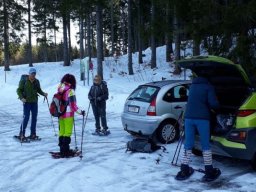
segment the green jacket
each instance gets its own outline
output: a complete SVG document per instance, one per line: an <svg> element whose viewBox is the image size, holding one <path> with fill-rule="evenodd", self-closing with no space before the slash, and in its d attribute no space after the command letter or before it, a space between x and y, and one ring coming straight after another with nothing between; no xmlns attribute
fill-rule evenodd
<svg viewBox="0 0 256 192"><path fill-rule="evenodd" d="M38 79L36 79L32 82L27 78L28 79L19 82L19 86L17 90L17 92L19 99L25 98L27 103L35 103L39 100L38 99L39 94L44 96L45 93L41 90L40 83Z"/></svg>

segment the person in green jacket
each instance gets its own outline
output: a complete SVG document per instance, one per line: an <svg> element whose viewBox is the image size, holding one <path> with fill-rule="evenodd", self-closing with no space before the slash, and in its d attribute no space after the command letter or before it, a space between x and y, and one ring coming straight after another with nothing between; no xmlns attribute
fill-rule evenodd
<svg viewBox="0 0 256 192"><path fill-rule="evenodd" d="M19 135L21 140L24 138L25 140L25 133L28 122L29 121L30 113L30 111L32 115L31 124L31 128L30 139L37 139L38 137L36 134L36 128L38 109L38 98L39 94L45 97L47 97L48 94L42 91L39 80L35 78L36 74L36 69L34 68L30 68L29 73L29 75L22 79L21 80L18 87L17 92L19 98L23 103L23 121L20 127L20 131Z"/></svg>

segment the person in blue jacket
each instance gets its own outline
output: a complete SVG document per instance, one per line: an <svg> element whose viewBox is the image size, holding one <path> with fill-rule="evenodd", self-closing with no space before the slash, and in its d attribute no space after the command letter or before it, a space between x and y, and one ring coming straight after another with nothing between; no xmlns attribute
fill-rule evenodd
<svg viewBox="0 0 256 192"><path fill-rule="evenodd" d="M214 88L209 82L207 78L201 77L197 77L193 79L193 80L189 90L189 95L185 113L185 134L184 151L182 155L181 164L181 169L178 173L175 178L178 180L184 180L190 177L194 172L193 168L189 166L190 158L192 153L192 149L194 145L195 136L196 130L198 131L200 138L201 145L203 154L203 158L205 167L205 174L202 181L211 181L217 178L221 173L218 168L213 168L212 161L212 153L210 147L210 124L211 110L215 110L219 108L219 105Z"/></svg>

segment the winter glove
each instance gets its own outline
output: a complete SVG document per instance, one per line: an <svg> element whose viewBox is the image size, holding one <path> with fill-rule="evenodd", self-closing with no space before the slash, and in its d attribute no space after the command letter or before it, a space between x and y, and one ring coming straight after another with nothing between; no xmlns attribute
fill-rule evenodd
<svg viewBox="0 0 256 192"><path fill-rule="evenodd" d="M97 101L101 101L103 99L101 97L97 97Z"/></svg>
<svg viewBox="0 0 256 192"><path fill-rule="evenodd" d="M23 98L20 100L24 103L27 101L25 100L27 99Z"/></svg>
<svg viewBox="0 0 256 192"><path fill-rule="evenodd" d="M85 116L85 111L83 109L81 112L82 117L83 116Z"/></svg>
<svg viewBox="0 0 256 192"><path fill-rule="evenodd" d="M44 93L44 96L47 97L48 95L48 93Z"/></svg>

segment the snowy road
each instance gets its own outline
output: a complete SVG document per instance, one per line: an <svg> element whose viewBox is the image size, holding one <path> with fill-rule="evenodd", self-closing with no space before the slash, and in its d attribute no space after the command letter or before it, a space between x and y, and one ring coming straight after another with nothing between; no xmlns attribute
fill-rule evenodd
<svg viewBox="0 0 256 192"><path fill-rule="evenodd" d="M214 162L216 166L220 167L223 173L220 179L210 184L200 183L201 173L196 172L189 181L179 182L173 179L178 170L177 167L169 166L177 143L167 146L168 153L163 153L159 151L153 154L131 153L125 153L126 143L131 137L121 129L120 115L113 112L108 114L109 124L111 128L112 134L107 137L99 137L91 135L94 125L93 116L89 112L86 128L83 147L84 155L83 159L78 158L53 160L47 152L58 150L57 145L57 137L55 137L50 118L44 103L40 108L41 112L38 121L38 133L42 136L42 141L21 144L13 139L12 136L17 133L22 118L21 114L7 113L1 110L0 113L0 120L4 125L1 130L1 146L0 148L1 178L0 191L30 192L35 191L59 191L63 190L68 192L77 191L88 191L92 192L105 191L130 191L128 192L147 191L186 191L190 192L197 191L230 191L234 192L247 191L254 191L256 173L252 172L250 166L245 162L218 157ZM76 122L77 144L80 149L81 136L82 118L78 116ZM193 163L194 166L200 167L202 162L201 158L195 156ZM159 157L159 153L163 155L158 165L155 160ZM75 147L74 137L72 137L72 146ZM57 127L56 119L54 119L55 127Z"/></svg>

